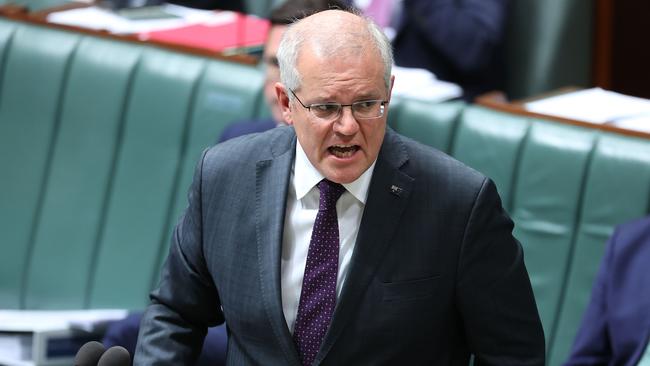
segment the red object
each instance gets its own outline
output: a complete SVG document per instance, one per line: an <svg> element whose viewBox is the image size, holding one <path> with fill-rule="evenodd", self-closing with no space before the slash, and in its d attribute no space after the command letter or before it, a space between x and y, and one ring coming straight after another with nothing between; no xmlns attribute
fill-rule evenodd
<svg viewBox="0 0 650 366"><path fill-rule="evenodd" d="M149 40L191 47L206 49L217 52L222 52L229 49L264 45L270 25L269 20L237 13L233 21L225 23L215 24L196 24L165 30L148 32L140 34L140 38Z"/></svg>

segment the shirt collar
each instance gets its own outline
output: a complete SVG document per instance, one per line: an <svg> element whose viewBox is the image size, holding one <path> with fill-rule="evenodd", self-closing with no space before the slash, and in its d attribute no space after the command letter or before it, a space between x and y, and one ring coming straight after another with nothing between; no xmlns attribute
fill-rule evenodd
<svg viewBox="0 0 650 366"><path fill-rule="evenodd" d="M299 201L316 185L321 181L324 177L310 162L298 140L296 146L296 151L294 165L293 183L296 193L296 197ZM368 190L376 162L376 159L371 166L357 179L353 182L342 184L357 200L364 204L366 203Z"/></svg>

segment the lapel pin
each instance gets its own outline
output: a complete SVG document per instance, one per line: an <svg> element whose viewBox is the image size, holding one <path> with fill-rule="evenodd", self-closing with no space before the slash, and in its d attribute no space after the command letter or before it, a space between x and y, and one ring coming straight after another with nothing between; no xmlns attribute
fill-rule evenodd
<svg viewBox="0 0 650 366"><path fill-rule="evenodd" d="M400 196L403 190L402 188L395 185L391 185L390 189L391 193L397 196Z"/></svg>

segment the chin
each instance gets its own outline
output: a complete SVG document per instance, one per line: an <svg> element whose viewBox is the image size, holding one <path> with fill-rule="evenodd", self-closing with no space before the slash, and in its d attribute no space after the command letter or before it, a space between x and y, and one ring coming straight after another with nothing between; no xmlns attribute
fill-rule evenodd
<svg viewBox="0 0 650 366"><path fill-rule="evenodd" d="M329 180L338 183L343 184L350 183L356 180L361 176L363 172L353 171L335 171L331 173L324 176Z"/></svg>

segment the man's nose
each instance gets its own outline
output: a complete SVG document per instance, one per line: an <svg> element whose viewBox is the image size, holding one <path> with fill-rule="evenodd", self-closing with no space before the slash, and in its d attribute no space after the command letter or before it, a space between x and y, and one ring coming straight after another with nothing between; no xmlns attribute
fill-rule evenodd
<svg viewBox="0 0 650 366"><path fill-rule="evenodd" d="M335 132L340 133L344 135L352 135L356 133L359 129L359 125L356 119L353 114L351 106L342 106L341 113L340 117L336 120L333 127Z"/></svg>

